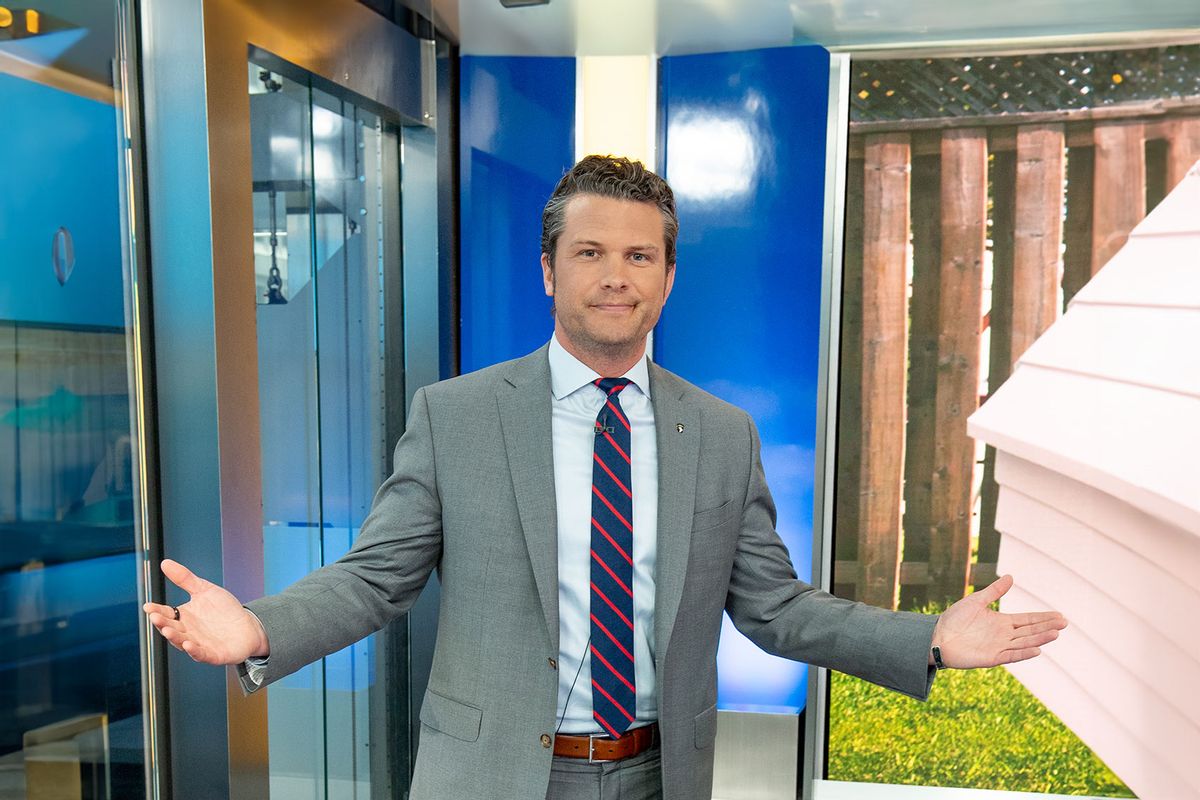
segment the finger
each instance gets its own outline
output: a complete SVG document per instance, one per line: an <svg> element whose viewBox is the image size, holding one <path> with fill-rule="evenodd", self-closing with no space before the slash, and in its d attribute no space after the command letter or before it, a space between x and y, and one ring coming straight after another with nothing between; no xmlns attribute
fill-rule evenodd
<svg viewBox="0 0 1200 800"><path fill-rule="evenodd" d="M162 572L169 580L190 595L202 589L205 582L180 563L170 559L164 559L161 563Z"/></svg>
<svg viewBox="0 0 1200 800"><path fill-rule="evenodd" d="M149 621L158 629L165 634L166 629L183 631L183 627L180 622L174 619L173 612L163 613L156 611L148 615Z"/></svg>
<svg viewBox="0 0 1200 800"><path fill-rule="evenodd" d="M162 631L164 638L177 649L185 653L195 661L206 663L212 663L208 656L207 649L197 643L184 632L173 628L167 628Z"/></svg>
<svg viewBox="0 0 1200 800"><path fill-rule="evenodd" d="M180 649L188 655L195 661L200 662L207 663L206 654L206 649L190 640L186 640L181 645Z"/></svg>
<svg viewBox="0 0 1200 800"><path fill-rule="evenodd" d="M1011 575L1004 575L999 578L988 586L976 593L984 604L989 604L1001 598L1013 586L1013 579Z"/></svg>
<svg viewBox="0 0 1200 800"><path fill-rule="evenodd" d="M182 649L182 644L187 638L186 633L169 626L161 626L159 630L164 639L179 649Z"/></svg>
<svg viewBox="0 0 1200 800"><path fill-rule="evenodd" d="M143 606L143 610L147 615L156 613L166 618L173 619L175 614L175 607L158 603L146 602Z"/></svg>
<svg viewBox="0 0 1200 800"><path fill-rule="evenodd" d="M1066 620L1060 615L1054 615L1050 617L1027 625L1013 627L1014 636L1027 636L1039 634L1049 631L1058 631L1066 628Z"/></svg>
<svg viewBox="0 0 1200 800"><path fill-rule="evenodd" d="M1007 650L1002 653L998 664L1005 664L1021 662L1035 657L1041 654L1040 648L1036 647L1031 647L1012 650Z"/></svg>
<svg viewBox="0 0 1200 800"><path fill-rule="evenodd" d="M1010 643L1009 647L1013 649L1026 649L1032 647L1039 647L1055 640L1059 637L1059 632L1056 628L1039 633L1016 638Z"/></svg>
<svg viewBox="0 0 1200 800"><path fill-rule="evenodd" d="M1061 613L1054 611L1046 611L1044 612L1033 612L1005 615L1012 626L1016 629L1021 629L1031 626L1036 626L1044 623L1048 623L1059 629L1067 627L1068 622Z"/></svg>

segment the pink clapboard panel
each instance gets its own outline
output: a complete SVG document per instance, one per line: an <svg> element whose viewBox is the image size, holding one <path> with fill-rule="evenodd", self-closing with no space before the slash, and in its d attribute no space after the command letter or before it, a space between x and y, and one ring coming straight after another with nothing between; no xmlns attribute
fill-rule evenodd
<svg viewBox="0 0 1200 800"><path fill-rule="evenodd" d="M968 421L968 433L996 448L997 529L1002 533L997 570L1015 575L1016 585L1000 603L1007 613L1055 608L1067 615L1071 626L1037 658L1008 669L1069 726L1144 800L1200 799L1200 467L1200 162L1134 231L1124 246L1073 299L1067 312L1021 357L1012 375Z"/></svg>
<svg viewBox="0 0 1200 800"><path fill-rule="evenodd" d="M1152 308L1138 306L1080 305L1075 307L1055 325L1054 336L1042 336L1021 358L1021 364L1082 374L1143 387L1187 394L1200 400L1200 347L1180 347L1181 342L1200 342L1200 309Z"/></svg>
<svg viewBox="0 0 1200 800"><path fill-rule="evenodd" d="M1097 488L1175 526L1200 535L1200 471L1194 467L1200 443L1200 398L1027 365L1021 366L969 420L968 433L996 447Z"/></svg>
<svg viewBox="0 0 1200 800"><path fill-rule="evenodd" d="M1192 234L1151 237L1133 237L1072 299L1068 315L1081 304L1102 304L1134 306L1200 308L1200 232Z"/></svg>
<svg viewBox="0 0 1200 800"><path fill-rule="evenodd" d="M1136 625L1155 630L1170 647L1180 649L1179 659L1171 659L1171 663L1190 661L1194 672L1200 673L1200 636L1180 636L1179 619L1200 619L1200 589L1194 584L1185 583L1141 555L1136 548L1136 539L1155 537L1154 529L1125 532L1134 547L1128 547L1059 510L1020 493L1007 486L1001 486L996 526L1007 540L1015 540L1038 551L1042 557L1059 564L1109 596L1116 590L1121 610L1132 617ZM1189 695L1189 714L1200 721L1200 691ZM1172 609L1172 614L1164 614L1162 609Z"/></svg>
<svg viewBox="0 0 1200 800"><path fill-rule="evenodd" d="M1154 727L1131 728L1132 733L1154 737L1170 731L1173 741L1189 741L1200 748L1200 718L1182 713L1181 704L1191 705L1195 686L1200 685L1200 665L1160 633L1143 625L1114 598L1087 582L1084 578L1013 539L1001 544L1005 564L1026 591L1066 615L1071 624L1054 644L1046 648L1061 664L1087 670L1078 680L1101 701L1135 697L1143 705L1132 704L1128 707L1127 726L1143 719L1138 715L1153 708ZM1075 655L1087 654L1087 660L1072 660Z"/></svg>
<svg viewBox="0 0 1200 800"><path fill-rule="evenodd" d="M1014 675L1092 749L1142 800L1176 800L1200 796L1200 778L1195 767L1200 733L1133 674L1116 665L1105 652L1079 631L1068 628L1061 639L1045 649L1039 658L1007 667ZM1014 588L1002 601L1003 610L1014 613L1037 610L1055 605L1052 600ZM1004 563L1004 571L1027 571L1022 564Z"/></svg>
<svg viewBox="0 0 1200 800"><path fill-rule="evenodd" d="M1056 507L1092 529L1103 532L1111 539L1125 545L1194 591L1200 592L1200 537L1172 525L1163 524L1161 520L1131 506L1106 493L1078 481L1001 450L996 457L996 480L1001 484L1047 505ZM1022 533L1014 528L1015 535Z"/></svg>

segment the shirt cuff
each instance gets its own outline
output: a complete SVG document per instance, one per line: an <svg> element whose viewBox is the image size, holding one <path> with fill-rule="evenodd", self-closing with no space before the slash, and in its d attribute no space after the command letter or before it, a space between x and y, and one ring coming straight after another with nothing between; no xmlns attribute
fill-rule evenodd
<svg viewBox="0 0 1200 800"><path fill-rule="evenodd" d="M269 655L265 657L250 657L237 666L239 678L245 691L250 692L262 686L263 677L269 662ZM251 609L245 608L257 620L258 618Z"/></svg>
<svg viewBox="0 0 1200 800"><path fill-rule="evenodd" d="M256 688L262 686L263 675L269 663L269 657L260 658L252 657L238 665L238 673L241 678Z"/></svg>

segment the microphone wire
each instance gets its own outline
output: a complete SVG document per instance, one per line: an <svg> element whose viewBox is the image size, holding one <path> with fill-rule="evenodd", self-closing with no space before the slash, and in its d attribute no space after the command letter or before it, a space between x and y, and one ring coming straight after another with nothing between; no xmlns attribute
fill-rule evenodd
<svg viewBox="0 0 1200 800"><path fill-rule="evenodd" d="M584 661L589 651L591 639L590 633L587 641L574 678L563 706L563 711L555 731L556 737L561 730L573 691L581 674Z"/></svg>

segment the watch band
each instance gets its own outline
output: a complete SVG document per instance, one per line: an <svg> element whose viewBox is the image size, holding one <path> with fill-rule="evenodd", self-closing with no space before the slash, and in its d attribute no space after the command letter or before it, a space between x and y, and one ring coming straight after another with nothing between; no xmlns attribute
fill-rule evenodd
<svg viewBox="0 0 1200 800"><path fill-rule="evenodd" d="M935 645L936 646L932 646L931 651L935 667L938 670L947 669L942 659L940 647Z"/></svg>

